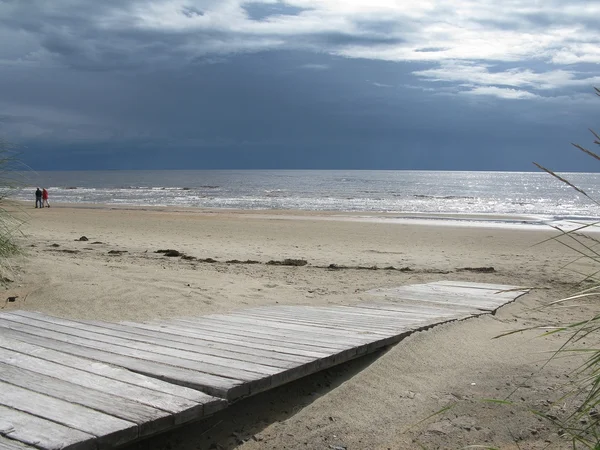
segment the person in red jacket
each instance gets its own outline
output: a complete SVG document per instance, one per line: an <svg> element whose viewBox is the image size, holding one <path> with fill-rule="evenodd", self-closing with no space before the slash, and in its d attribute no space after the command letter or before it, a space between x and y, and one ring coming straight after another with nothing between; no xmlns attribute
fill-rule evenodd
<svg viewBox="0 0 600 450"><path fill-rule="evenodd" d="M47 189L43 188L42 193L42 207L47 206L48 208L50 207L48 199L49 197Z"/></svg>

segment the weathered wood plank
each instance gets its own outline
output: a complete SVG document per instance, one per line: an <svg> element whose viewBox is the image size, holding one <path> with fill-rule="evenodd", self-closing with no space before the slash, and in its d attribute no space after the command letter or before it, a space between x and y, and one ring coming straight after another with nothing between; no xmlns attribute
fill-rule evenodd
<svg viewBox="0 0 600 450"><path fill-rule="evenodd" d="M197 417L202 417L202 407L197 403L178 398L171 398L165 394L104 377L99 375L65 366L33 356L20 353L1 347L0 352L0 362L9 365L43 375L60 379L74 384L112 394L148 405L174 414L183 409L193 408L197 410ZM0 344L4 346L4 339Z"/></svg>
<svg viewBox="0 0 600 450"><path fill-rule="evenodd" d="M267 327L262 327L256 323L243 322L235 316L206 316L201 320L171 319L167 323L191 329L207 331L215 329L237 336L259 339L294 345L304 345L300 348L312 349L327 354L338 349L345 349L362 340L358 337L344 333L340 337L328 332L319 332L319 329L303 330L307 333L302 334L290 329Z"/></svg>
<svg viewBox="0 0 600 450"><path fill-rule="evenodd" d="M393 306L394 310L426 316L429 315L438 317L441 313L446 314L469 314L480 311L470 307L451 305L445 305L424 303L417 300L401 299L387 295L379 295L370 291L368 293L376 297L384 297L384 299L356 304L355 308L380 308L380 306L385 305L389 307Z"/></svg>
<svg viewBox="0 0 600 450"><path fill-rule="evenodd" d="M215 396L228 399L232 396L236 398L249 394L249 386L240 380L229 379L166 364L134 358L65 342L57 341L42 335L37 335L5 328L0 328L3 333L20 341L81 357L95 360L129 369L144 375L172 382L179 385L194 388ZM0 347L4 347L4 341L0 341Z"/></svg>
<svg viewBox="0 0 600 450"><path fill-rule="evenodd" d="M518 295L518 291L525 293L530 289L526 287L507 285L484 283L461 281L439 281L429 284L436 286L455 286L468 288L490 290L496 292L501 291L505 291L509 290Z"/></svg>
<svg viewBox="0 0 600 450"><path fill-rule="evenodd" d="M285 316L265 316L261 319L271 321L295 324L310 324L313 326L318 326L332 330L343 329L352 329L356 333L362 336L367 336L372 337L371 341L383 336L390 337L410 329L434 322L439 321L443 321L444 317L432 317L424 318L419 320L403 321L398 320L394 326L385 329L385 334L376 334L352 327L345 322L343 322L334 317L324 317L320 319L318 315L315 317L303 317L301 316L297 318Z"/></svg>
<svg viewBox="0 0 600 450"><path fill-rule="evenodd" d="M315 346L320 344L329 345L328 340L337 340L333 334L322 335L315 333L315 328L318 332L318 326L298 326L280 322L272 326L268 321L245 320L236 316L230 320L224 319L222 323L234 326L238 333L245 335L251 340L254 335L262 333L271 333L268 337L275 343L285 340L291 342L295 340L304 340L309 338L313 341ZM400 333L382 335L377 333L376 338L367 336L360 333L355 333L355 337L350 341L344 336L345 344L336 344L336 348L329 348L329 355L334 355L338 362L350 359L367 353L377 348L397 342L396 335ZM201 326L184 321L185 325L197 327ZM211 326L220 323L216 321ZM181 321L171 321L179 324Z"/></svg>
<svg viewBox="0 0 600 450"><path fill-rule="evenodd" d="M450 286L439 286L417 285L398 288L395 290L399 296L408 295L414 295L425 296L432 301L449 301L456 302L460 301L465 304L477 307L492 304L498 306L514 299L514 294L509 292L499 292L488 290Z"/></svg>
<svg viewBox="0 0 600 450"><path fill-rule="evenodd" d="M31 445L43 450L96 450L97 446L95 436L28 414L0 405L0 436L5 436L28 445Z"/></svg>
<svg viewBox="0 0 600 450"><path fill-rule="evenodd" d="M267 335L274 336L278 339L284 339L290 337L294 340L303 340L313 345L331 349L340 348L345 348L363 342L367 342L371 340L368 336L364 336L359 333L348 332L344 330L337 331L325 329L323 327L307 325L296 325L284 323L277 323L256 318L251 318L243 317L243 314L232 313L231 315L225 316L208 316L201 321L178 321L178 323L186 322L194 326L221 325L237 328L242 332L246 333L249 331L255 335ZM380 332L373 332L374 335L388 336L390 333Z"/></svg>
<svg viewBox="0 0 600 450"><path fill-rule="evenodd" d="M247 336L234 335L218 331L214 331L184 328L176 325L171 325L167 322L156 324L152 324L123 322L124 325L151 331L162 332L174 335L209 340L233 345L246 346L251 346L262 350L311 358L320 358L330 354L324 350L316 350L307 345L282 343L257 339Z"/></svg>
<svg viewBox="0 0 600 450"><path fill-rule="evenodd" d="M126 361L142 362L146 364L152 364L159 363L177 368L190 370L194 374L202 374L234 380L241 382L263 382L256 377L258 373L249 370L235 369L220 365L203 363L193 361L141 350L133 349L90 339L79 338L75 336L39 328L35 326L15 322L11 316L7 318L0 318L0 326L45 338L49 343L53 341L53 345L59 344L64 348L71 348L75 346L80 347L80 355L88 353L92 350L99 351L122 358L121 365Z"/></svg>
<svg viewBox="0 0 600 450"><path fill-rule="evenodd" d="M372 317L366 314L362 316L341 310L335 311L324 309L310 308L310 309L298 311L290 310L280 310L276 309L268 312L262 311L258 312L251 310L238 313L235 316L251 316L261 318L266 317L275 318L279 317L287 319L295 319L317 323L314 319L322 319L323 323L329 321L332 327L336 327L336 334L340 331L354 334L365 332L375 332L379 331L385 333L389 331L393 333L399 322L408 323L414 321L414 319L406 318L396 313L390 313L386 316L381 315Z"/></svg>
<svg viewBox="0 0 600 450"><path fill-rule="evenodd" d="M75 356L21 341L9 338L5 336L0 343L0 347L77 369L97 375L154 391L158 391L159 395L167 399L179 400L184 399L189 401L172 404L176 411L198 403L206 405L213 403L223 405L223 401L198 391L157 379L149 377L101 362ZM4 330L0 328L0 335L5 334Z"/></svg>
<svg viewBox="0 0 600 450"><path fill-rule="evenodd" d="M98 411L102 411L130 422L137 424L139 437L147 436L174 426L175 422L174 417L171 413L116 395L65 381L58 378L44 375L4 363L0 363L0 380L11 384L73 403L91 408Z"/></svg>
<svg viewBox="0 0 600 450"><path fill-rule="evenodd" d="M407 326L416 322L414 321L409 321L386 327L382 326L378 331L373 327L368 327L354 324L350 321L343 320L338 317L315 314L296 315L282 314L275 313L271 314L255 314L249 313L245 314L236 315L236 317L252 318L268 322L275 325L305 325L313 327L318 327L329 332L350 331L356 335L362 337L368 337L371 341L383 337L388 337L392 336ZM317 338L326 342L328 338Z"/></svg>
<svg viewBox="0 0 600 450"><path fill-rule="evenodd" d="M399 301L393 298L383 300L374 302L366 302L355 305L356 308L367 309L388 310L421 316L432 316L436 317L441 314L448 315L460 315L464 314L479 313L477 309L459 307L451 305L433 305L409 300Z"/></svg>
<svg viewBox="0 0 600 450"><path fill-rule="evenodd" d="M86 331L49 322L40 321L36 319L9 314L3 316L1 320L7 320L33 328L43 328L54 339L81 345L146 360L162 362L172 365L231 378L251 380L255 378L255 374L271 375L278 372L278 368L233 359L223 358L149 344Z"/></svg>
<svg viewBox="0 0 600 450"><path fill-rule="evenodd" d="M96 324L88 323L84 323L56 318L35 313L17 311L10 314L15 315L36 318L40 320L67 326L73 329L84 330L104 335L152 345L156 348L157 346L166 349L182 350L200 354L230 359L236 361L244 361L257 364L281 368L285 368L294 367L298 362L273 358L271 354L262 355L253 353L251 354L240 352L238 348L233 347L225 351L221 349L205 345L202 345L202 341L190 342L180 342L169 340L164 333L158 337L146 336L128 331L122 331L118 329L113 329L105 327L99 322Z"/></svg>
<svg viewBox="0 0 600 450"><path fill-rule="evenodd" d="M135 335L139 336L143 339L152 339L145 342L152 342L156 340L160 340L177 345L183 344L184 345L196 346L200 348L213 349L228 352L240 353L249 357L267 358L285 363L301 364L313 361L314 357L281 353L271 350L263 350L248 346L247 342L241 341L237 344L231 344L199 337L199 335L192 337L167 332L165 328L160 328L160 331L120 324L88 321L80 321L84 325L95 325L105 328L108 333L113 332L123 332L128 335ZM247 345L239 345L245 343Z"/></svg>
<svg viewBox="0 0 600 450"><path fill-rule="evenodd" d="M490 311L497 308L498 304L494 302L482 301L473 306L471 301L458 296L450 298L451 297L437 297L417 292L401 291L390 290L390 291L381 292L369 291L371 295L383 297L387 300L392 300L398 302L418 302L429 305L452 306L466 310L468 312L472 312L477 310L482 311Z"/></svg>
<svg viewBox="0 0 600 450"><path fill-rule="evenodd" d="M422 317L416 317L412 315L400 312L372 310L368 311L363 308L360 308L355 305L350 306L322 307L318 309L327 312L334 312L339 311L343 316L360 317L364 317L375 323L380 320L397 320L399 319L413 321L422 319Z"/></svg>
<svg viewBox="0 0 600 450"><path fill-rule="evenodd" d="M386 338L395 333L390 330L382 330L380 331L362 328L346 330L342 327L331 328L324 326L320 323L293 324L286 321L270 320L265 318L251 317L247 317L242 314L234 313L221 320L239 324L246 328L258 331L262 330L266 333L272 333L277 336L281 335L284 336L288 335L294 338L300 338L303 336L314 340L323 345L331 345L331 343L339 343L339 345L348 346L367 343L380 338Z"/></svg>
<svg viewBox="0 0 600 450"><path fill-rule="evenodd" d="M212 362L227 360L248 362L249 366L238 364L238 367L249 367L255 364L280 368L289 368L295 366L295 362L279 360L267 356L251 355L230 350L224 351L201 345L197 342L192 344L170 341L163 335L157 338L106 328L99 325L82 323L43 315L36 313L18 311L9 313L8 315L26 317L57 325L66 326L73 330L78 330L87 333L75 335L95 338L90 332L107 337L101 339L106 342L129 346L140 344L144 346L133 348L147 349L188 359L202 361L203 355L221 358ZM180 351L191 352L184 356Z"/></svg>
<svg viewBox="0 0 600 450"><path fill-rule="evenodd" d="M400 288L377 289L368 292L369 294L390 296L396 298L410 300L414 298L418 300L424 299L428 301L432 300L437 301L450 301L454 302L459 301L471 301L476 303L469 307L479 307L483 303L495 303L503 299L499 296L492 297L494 291L480 290L478 292L486 292L480 296L471 293L467 294L447 292L438 290L432 290L426 291L422 289L415 289L399 287Z"/></svg>
<svg viewBox="0 0 600 450"><path fill-rule="evenodd" d="M364 339L360 335L350 329L346 330L342 329L333 331L322 327L317 326L312 329L306 329L310 327L303 327L301 331L308 331L310 336L316 336L329 339L327 345L333 345L338 342L344 345L351 341L358 339ZM200 324L205 324L214 321L225 322L225 326L239 327L239 319L249 314L254 314L252 309L239 311L233 312L226 315L212 315L194 319L179 319ZM298 307L291 310L296 316L307 315L312 315L311 307ZM278 328L277 334L288 332L292 332L301 328L283 326ZM253 317L248 319L248 326L259 322L261 320ZM273 314L278 314L279 307L273 307L270 312ZM272 326L262 332L264 333L273 333ZM234 321L233 325L228 324ZM285 315L290 315L287 311ZM281 308L282 313L285 310Z"/></svg>
<svg viewBox="0 0 600 450"><path fill-rule="evenodd" d="M35 448L27 445L15 440L4 437L0 434L0 450L35 450ZM1 423L1 418L0 421Z"/></svg>
<svg viewBox="0 0 600 450"><path fill-rule="evenodd" d="M354 333L368 334L372 331L377 331L393 333L397 330L400 324L408 324L422 320L421 318L407 318L398 313L390 312L388 315L370 316L366 314L362 317L358 314L342 310L333 310L312 308L305 311L284 310L280 311L276 309L270 312L249 310L235 315L237 316L261 318L272 320L277 319L291 319L316 324L320 326L329 324L331 326L323 328L331 328Z"/></svg>
<svg viewBox="0 0 600 450"><path fill-rule="evenodd" d="M0 381L0 405L42 418L91 435L95 437L100 448L108 448L120 445L135 440L138 436L138 426L134 423L76 404L39 393L17 386Z"/></svg>
<svg viewBox="0 0 600 450"><path fill-rule="evenodd" d="M206 322L198 323L192 323L181 321L177 319L172 319L165 323L171 326L180 328L190 332L203 333L217 333L210 330L217 328L221 329L218 333L226 333L226 336L236 339L261 344L284 347L291 349L305 350L313 354L315 353L325 356L337 351L345 350L362 341L357 340L341 342L328 342L328 337L322 336L316 336L310 333L303 334L299 333L281 330L274 330L267 328L253 327L247 324L242 325L238 323L237 325L231 321L219 321L215 320L208 324Z"/></svg>

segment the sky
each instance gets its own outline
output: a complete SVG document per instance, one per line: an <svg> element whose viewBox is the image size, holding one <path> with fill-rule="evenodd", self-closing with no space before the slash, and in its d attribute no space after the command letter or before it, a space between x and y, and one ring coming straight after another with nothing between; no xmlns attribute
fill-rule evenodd
<svg viewBox="0 0 600 450"><path fill-rule="evenodd" d="M536 170L533 161L559 171L598 171L600 164L571 146L572 141L594 149L592 129L600 130L600 100L592 88L600 85L600 1L572 0L251 0L0 0L0 139L20 146L20 158L35 170L167 169L354 169L487 170Z"/></svg>

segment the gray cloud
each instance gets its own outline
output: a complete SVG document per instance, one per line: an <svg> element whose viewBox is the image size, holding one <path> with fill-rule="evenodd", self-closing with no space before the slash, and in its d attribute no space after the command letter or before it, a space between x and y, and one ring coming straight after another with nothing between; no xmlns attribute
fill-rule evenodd
<svg viewBox="0 0 600 450"><path fill-rule="evenodd" d="M600 64L600 23L600 3L577 0L569 2L549 1L537 6L525 0L512 0L510 7L490 0L458 0L406 5L390 0L372 5L361 0L292 0L286 1L260 0L145 0L92 2L88 0L56 0L50 3L42 0L0 1L0 25L6 30L28 34L28 48L21 48L21 55L4 55L4 62L22 60L69 65L77 68L97 70L115 70L148 67L164 64L182 65L206 56L221 56L278 49L322 51L347 57L395 61L424 61L445 64L441 70L459 69L448 80L465 73L460 64L449 64L457 61L483 68L489 63L512 62L515 70L526 72L532 61L545 61L564 68L559 70L574 73L571 64L588 62ZM572 77L566 76L565 86L572 84Z"/></svg>
<svg viewBox="0 0 600 450"><path fill-rule="evenodd" d="M111 152L111 164L117 164L119 154L131 162L146 148L154 155L189 157L202 164L202 154L216 165L228 156L238 161L248 161L247 151L262 161L287 161L300 166L305 151L307 164L368 161L369 155L384 164L425 163L419 149L446 162L445 149L467 154L482 138L496 149L518 147L517 137L528 143L541 134L548 148L557 148L559 137L573 132L595 105L590 86L599 83L600 49L600 2L548 0L541 5L522 0L511 0L510 7L491 0L413 2L349 0L133 0L125 2L121 0L0 0L0 85L4 86L0 107L0 134L31 144L31 149L55 146L55 161L67 164L69 155L101 155L103 148ZM515 130L508 138L495 130L504 126ZM523 149L506 160L523 156ZM104 164L100 156L93 164Z"/></svg>

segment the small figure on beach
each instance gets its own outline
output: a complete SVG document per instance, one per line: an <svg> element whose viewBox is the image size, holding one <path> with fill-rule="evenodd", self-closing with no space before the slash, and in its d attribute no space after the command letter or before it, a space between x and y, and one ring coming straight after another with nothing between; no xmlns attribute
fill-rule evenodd
<svg viewBox="0 0 600 450"><path fill-rule="evenodd" d="M36 190L35 194L36 200L35 204L35 208L41 208L43 207L42 192L39 187Z"/></svg>
<svg viewBox="0 0 600 450"><path fill-rule="evenodd" d="M42 197L43 203L42 201L42 206L50 207L48 198L50 197L46 188L43 188L42 193Z"/></svg>

